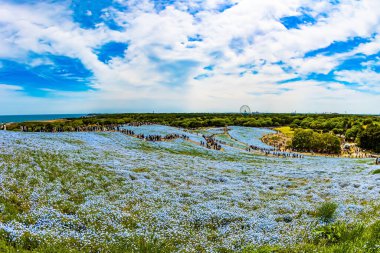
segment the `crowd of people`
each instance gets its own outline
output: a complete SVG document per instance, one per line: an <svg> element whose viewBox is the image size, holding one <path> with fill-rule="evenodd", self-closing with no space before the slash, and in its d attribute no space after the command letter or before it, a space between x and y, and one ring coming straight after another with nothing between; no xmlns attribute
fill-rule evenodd
<svg viewBox="0 0 380 253"><path fill-rule="evenodd" d="M375 156L367 153L361 152L357 153L354 153L349 155L349 157L354 158L376 158Z"/></svg>
<svg viewBox="0 0 380 253"><path fill-rule="evenodd" d="M351 144L345 143L342 147L342 156L353 158L375 158L377 157L373 155L365 152L366 151L356 146L356 144Z"/></svg>
<svg viewBox="0 0 380 253"><path fill-rule="evenodd" d="M272 148L265 148L252 145L250 145L247 149L248 152L254 151L253 150L262 152L262 153L274 151L276 149Z"/></svg>
<svg viewBox="0 0 380 253"><path fill-rule="evenodd" d="M296 153L291 152L279 151L275 148L267 148L259 147L252 145L250 145L247 149L248 152L254 151L258 151L265 154L266 156L270 155L278 157L291 158L304 158L304 155Z"/></svg>
<svg viewBox="0 0 380 253"><path fill-rule="evenodd" d="M120 132L124 134L138 138L144 140L153 142L164 141L169 141L181 138L181 139L188 140L189 140L189 136L188 136L184 134L180 135L181 134L168 134L163 136L161 135L153 135L135 134L136 133L132 130L126 129L121 129Z"/></svg>
<svg viewBox="0 0 380 253"><path fill-rule="evenodd" d="M153 125L158 124L160 123L148 122L132 122L125 125L130 126L132 126L137 127L147 125Z"/></svg>
<svg viewBox="0 0 380 253"><path fill-rule="evenodd" d="M209 149L217 150L221 150L222 148L222 147L216 139L211 136L208 136L202 135L205 141L201 141L200 144L200 145L205 147Z"/></svg>
<svg viewBox="0 0 380 253"><path fill-rule="evenodd" d="M127 135L131 136L135 136L135 132L132 130L126 129L122 129L120 132Z"/></svg>
<svg viewBox="0 0 380 253"><path fill-rule="evenodd" d="M148 135L144 136L144 134L139 134L141 135L137 135L137 138L144 139L147 141L155 142L164 141L169 141L181 138L181 139L188 140L189 140L189 137L185 135L173 134L168 134L164 136L158 135Z"/></svg>
<svg viewBox="0 0 380 253"><path fill-rule="evenodd" d="M20 126L20 131L23 132L46 132L50 133L61 132L103 132L120 131L121 127L121 125L111 124L109 125L90 125L86 126L70 127L52 127L48 126L40 127L38 129L34 127L24 126Z"/></svg>
<svg viewBox="0 0 380 253"><path fill-rule="evenodd" d="M268 156L270 154L277 157L292 158L304 158L304 155L296 153L285 152L279 151L281 152L274 151L269 153L268 152Z"/></svg>

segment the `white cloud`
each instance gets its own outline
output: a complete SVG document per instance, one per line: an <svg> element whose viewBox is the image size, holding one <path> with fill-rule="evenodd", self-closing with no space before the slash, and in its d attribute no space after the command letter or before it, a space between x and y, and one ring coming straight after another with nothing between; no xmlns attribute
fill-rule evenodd
<svg viewBox="0 0 380 253"><path fill-rule="evenodd" d="M16 91L23 90L23 88L19 86L14 85L0 84L0 90L4 92L5 91Z"/></svg>
<svg viewBox="0 0 380 253"><path fill-rule="evenodd" d="M283 0L264 1L260 0L242 0L228 1L218 0L196 1L182 1L159 12L155 10L152 1L128 1L118 0L120 4L129 6L129 11L120 11L114 8L107 8L107 15L114 18L118 25L125 27L125 31L115 31L100 23L96 29L84 29L72 20L72 11L65 4L23 4L0 3L0 58L27 62L32 66L47 64L40 59L27 60L28 52L58 54L80 59L86 67L94 73L93 87L98 90L85 93L56 93L56 95L70 97L72 107L66 107L69 112L91 110L134 108L148 108L146 100L155 108L170 108L174 111L187 110L205 111L210 110L228 111L242 103L255 103L260 111L287 111L291 110L328 111L328 106L345 112L344 98L348 97L353 101L364 99L380 106L380 97L335 83L315 82L298 82L293 84L277 85L279 81L296 78L313 72L327 74L343 60L357 53L374 54L380 50L379 35L369 43L363 44L353 51L335 55L304 58L304 54L312 50L325 47L336 41L344 41L355 36L368 37L380 29L380 2L375 0L352 1L344 0L334 7L329 1ZM191 75L184 85L169 87L165 84L171 76L158 68L157 63L151 60L151 55L170 62L190 60L201 63L191 71ZM128 42L129 46L124 58L116 58L105 64L98 60L94 49L109 41ZM341 72L337 73L340 81L357 82L364 89L369 87L377 91L379 82L378 74L369 71ZM310 14L319 18L315 25L305 25L297 29L287 30L279 21L280 17L301 15L301 8L310 10ZM42 105L49 101L52 109L58 109L66 100L54 99L29 98L13 90L12 95L20 103ZM224 3L237 3L233 7L223 12L216 12L217 7ZM239 54L230 46L233 39L241 40ZM355 102L354 110L372 111L366 105ZM201 4L204 9L193 15L186 11ZM193 80L196 75L212 73L211 77L200 80ZM292 70L285 71L278 65L280 61ZM214 64L214 71L208 72L202 68ZM197 36L203 40L190 42L187 38ZM36 111L43 110L41 106L32 106ZM94 16L89 9L86 15ZM241 66L251 65L250 70ZM249 72L253 70L258 73L254 75ZM217 51L220 57L213 57ZM240 77L243 71L248 72Z"/></svg>
<svg viewBox="0 0 380 253"><path fill-rule="evenodd" d="M363 90L363 91L375 93L375 92L380 93L380 74L370 70L365 70L363 71L340 71L336 73L337 77L338 80L351 83L356 86L358 90Z"/></svg>

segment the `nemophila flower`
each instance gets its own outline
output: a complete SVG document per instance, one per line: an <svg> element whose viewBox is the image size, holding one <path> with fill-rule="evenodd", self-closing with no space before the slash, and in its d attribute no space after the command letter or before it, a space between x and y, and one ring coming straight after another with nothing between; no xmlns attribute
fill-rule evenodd
<svg viewBox="0 0 380 253"><path fill-rule="evenodd" d="M275 133L275 131L268 129L260 128L244 127L236 126L232 126L234 127L229 127L230 130L228 132L232 138L237 140L237 141L241 142L261 148L272 148L271 146L267 145L260 140L263 136L271 133Z"/></svg>
<svg viewBox="0 0 380 253"><path fill-rule="evenodd" d="M0 132L0 141L5 144L0 146L0 197L6 202L0 205L0 210L8 219L0 222L0 230L15 242L27 236L39 242L50 242L71 239L82 245L98 245L102 247L140 236L147 240L179 238L178 249L188 252L199 246L207 252L216 252L220 246L234 252L249 244L293 244L302 239L305 231L311 232L315 219L310 213L326 198L339 203L335 216L336 220L353 221L358 214L370 209L370 203L378 202L379 176L370 174L373 168L369 165L349 159L310 157L299 159L268 157L247 152L241 149L240 142L265 146L259 139L271 130L252 128L231 127L229 132L236 140L226 138L223 128L202 130L225 142L222 151L210 150L195 143L203 138L196 133L170 127L153 125L133 128L142 133L186 133L193 141L177 140L169 142L148 142L119 133L30 133ZM15 200L21 208L15 212L5 206Z"/></svg>

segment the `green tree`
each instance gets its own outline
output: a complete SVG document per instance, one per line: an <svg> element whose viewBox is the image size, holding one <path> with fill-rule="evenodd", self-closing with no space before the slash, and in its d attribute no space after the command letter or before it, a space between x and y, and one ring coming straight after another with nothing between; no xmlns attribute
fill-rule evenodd
<svg viewBox="0 0 380 253"><path fill-rule="evenodd" d="M345 134L345 138L350 141L355 141L355 140L361 129L359 126L355 126L347 130Z"/></svg>
<svg viewBox="0 0 380 253"><path fill-rule="evenodd" d="M321 153L336 154L340 153L341 148L340 145L340 139L336 136L332 134L328 133L321 134L314 131L310 129L302 130L304 129L299 129L295 131L292 141L292 146L295 150L302 151L307 151L307 152L311 151Z"/></svg>
<svg viewBox="0 0 380 253"><path fill-rule="evenodd" d="M359 146L366 149L370 149L375 151L376 152L380 152L380 127L379 125L371 124L372 125L368 125L368 127L360 133L359 138Z"/></svg>
<svg viewBox="0 0 380 253"><path fill-rule="evenodd" d="M305 129L307 130L301 129L297 129L294 134L292 141L292 147L297 150L304 151L311 151L311 149L313 141L313 131L310 129Z"/></svg>

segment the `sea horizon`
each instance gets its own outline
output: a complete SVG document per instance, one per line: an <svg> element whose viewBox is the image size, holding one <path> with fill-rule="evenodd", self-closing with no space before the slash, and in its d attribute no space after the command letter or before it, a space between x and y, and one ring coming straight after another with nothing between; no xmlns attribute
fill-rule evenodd
<svg viewBox="0 0 380 253"><path fill-rule="evenodd" d="M0 115L0 122L1 124L15 122L13 123L20 122L36 121L49 120L53 120L67 118L80 118L80 117L88 115L89 114L31 114L29 115Z"/></svg>

